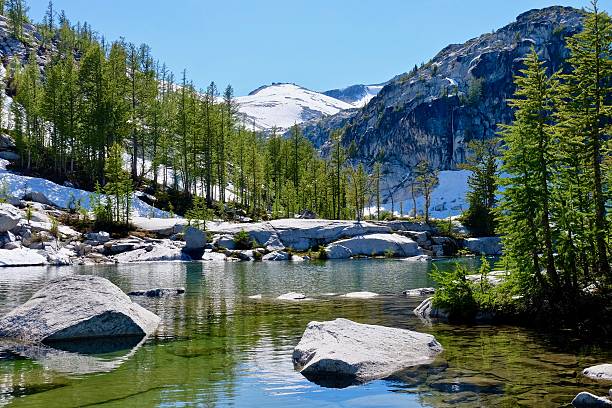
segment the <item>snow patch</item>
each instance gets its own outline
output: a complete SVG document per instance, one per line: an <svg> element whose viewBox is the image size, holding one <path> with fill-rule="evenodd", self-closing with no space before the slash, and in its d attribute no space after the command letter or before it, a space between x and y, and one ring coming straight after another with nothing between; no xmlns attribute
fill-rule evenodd
<svg viewBox="0 0 612 408"><path fill-rule="evenodd" d="M6 189L6 193L12 196L20 198L31 192L38 192L43 193L55 206L66 209L70 207L71 203L75 200L80 200L82 208L91 211L90 195L93 193L83 190L59 185L51 181L45 179L25 176L12 173L5 170L0 170L0 185ZM142 201L134 195L133 200L133 216L167 218L171 215L165 211L160 210Z"/></svg>

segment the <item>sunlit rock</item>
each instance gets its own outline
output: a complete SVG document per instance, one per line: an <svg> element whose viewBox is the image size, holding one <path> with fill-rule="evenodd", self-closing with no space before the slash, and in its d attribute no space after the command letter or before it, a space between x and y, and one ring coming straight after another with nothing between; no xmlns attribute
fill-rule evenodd
<svg viewBox="0 0 612 408"><path fill-rule="evenodd" d="M79 276L73 275L52 280L44 287L37 292L24 304L18 307L0 319L0 337L11 338L31 342L49 342L77 339L124 336L142 337L154 332L159 322L159 317L135 303L116 286L106 279L94 276Z"/></svg>
<svg viewBox="0 0 612 408"><path fill-rule="evenodd" d="M346 319L338 319L331 321L309 323L300 341L293 351L293 364L304 376L313 381L327 386L342 386L377 379L385 378L399 371L412 367L430 363L442 351L442 347L432 335L402 329L356 323Z"/></svg>

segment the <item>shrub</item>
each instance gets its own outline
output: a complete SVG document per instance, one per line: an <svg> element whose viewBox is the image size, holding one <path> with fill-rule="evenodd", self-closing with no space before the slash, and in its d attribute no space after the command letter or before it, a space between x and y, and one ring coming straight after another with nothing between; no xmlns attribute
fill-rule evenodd
<svg viewBox="0 0 612 408"><path fill-rule="evenodd" d="M247 250L252 248L253 246L253 240L251 240L250 235L245 230L241 230L235 234L233 239L236 247L238 249Z"/></svg>
<svg viewBox="0 0 612 408"><path fill-rule="evenodd" d="M435 264L432 274L434 280L439 284L433 297L433 306L446 310L451 318L459 318L468 319L474 316L478 309L478 305L475 299L471 282L467 279L468 271L466 267L458 263L450 271L440 271Z"/></svg>
<svg viewBox="0 0 612 408"><path fill-rule="evenodd" d="M322 245L319 249L317 256L318 259L322 260L326 260L328 259L328 255L324 247Z"/></svg>
<svg viewBox="0 0 612 408"><path fill-rule="evenodd" d="M263 255L258 251L253 251L253 257L255 261L261 261L263 257Z"/></svg>
<svg viewBox="0 0 612 408"><path fill-rule="evenodd" d="M394 258L395 256L395 252L391 249L390 248L386 250L385 249L384 256L387 258Z"/></svg>

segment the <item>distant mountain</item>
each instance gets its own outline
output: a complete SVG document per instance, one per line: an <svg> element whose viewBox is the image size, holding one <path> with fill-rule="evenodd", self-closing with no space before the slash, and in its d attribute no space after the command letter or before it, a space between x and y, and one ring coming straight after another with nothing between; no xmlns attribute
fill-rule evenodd
<svg viewBox="0 0 612 408"><path fill-rule="evenodd" d="M348 103L359 108L365 106L373 97L377 95L382 88L384 84L372 85L367 85L357 84L359 85L354 85L341 89L335 89L323 92L323 94Z"/></svg>
<svg viewBox="0 0 612 408"><path fill-rule="evenodd" d="M391 79L369 103L361 109L347 110L303 125L304 134L325 152L331 132L340 128L344 128L343 144L357 146L356 159L368 165L382 152L386 180L389 184L389 191L403 192L411 170L419 161L426 159L439 170L453 170L466 159L468 142L473 139L491 138L498 132L500 123L509 123L514 115L506 100L514 94L513 77L518 74L527 53L534 47L551 71L561 68L568 53L565 43L566 37L582 30L583 12L570 7L555 6L539 10L532 10L519 15L516 21L494 32L485 34L461 44L448 45L431 60L419 68Z"/></svg>
<svg viewBox="0 0 612 408"><path fill-rule="evenodd" d="M317 92L309 90L294 84L284 83L279 83L261 87L244 96L237 97L236 101L247 127L262 130L269 130L275 127L284 131L294 125L332 115L344 110L355 108L351 104Z"/></svg>

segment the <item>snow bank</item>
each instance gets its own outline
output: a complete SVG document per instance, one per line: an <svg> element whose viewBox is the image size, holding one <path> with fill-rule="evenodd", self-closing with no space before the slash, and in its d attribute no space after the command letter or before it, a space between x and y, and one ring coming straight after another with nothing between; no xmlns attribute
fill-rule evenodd
<svg viewBox="0 0 612 408"><path fill-rule="evenodd" d="M9 195L21 198L26 194L32 192L38 192L42 193L55 205L61 208L68 208L71 201L80 199L82 207L88 210L91 210L90 198L91 192L70 187L62 186L45 179L18 175L0 168L0 184L6 191ZM133 198L133 216L164 218L171 216L166 212L149 205L135 196Z"/></svg>
<svg viewBox="0 0 612 408"><path fill-rule="evenodd" d="M468 191L468 179L471 174L469 170L460 170L458 171L441 171L439 175L439 184L434 190L432 194L430 206L430 216L433 218L447 218L453 216L459 215L469 207L466 199L466 195ZM400 203L402 203L404 216L409 215L413 208L413 203L411 198L404 200L396 200L393 207L394 213L400 215ZM419 214L423 214L424 204L424 198L421 196L416 198L417 210ZM390 212L392 206L390 200L381 207ZM366 210L366 214L375 214L377 207L371 207ZM403 196L410 196L409 191Z"/></svg>

